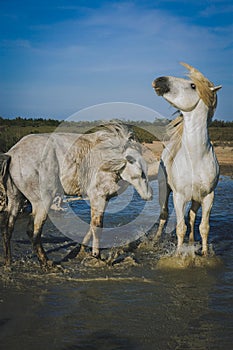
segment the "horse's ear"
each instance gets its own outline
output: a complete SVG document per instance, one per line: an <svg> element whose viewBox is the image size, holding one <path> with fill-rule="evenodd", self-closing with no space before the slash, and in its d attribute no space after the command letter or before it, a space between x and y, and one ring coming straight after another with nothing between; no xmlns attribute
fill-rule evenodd
<svg viewBox="0 0 233 350"><path fill-rule="evenodd" d="M115 159L104 162L101 166L100 169L100 170L108 172L117 172L121 170L125 167L126 163L126 160L122 159Z"/></svg>
<svg viewBox="0 0 233 350"><path fill-rule="evenodd" d="M211 91L216 92L222 88L222 87L220 84L219 86L215 86L210 88Z"/></svg>

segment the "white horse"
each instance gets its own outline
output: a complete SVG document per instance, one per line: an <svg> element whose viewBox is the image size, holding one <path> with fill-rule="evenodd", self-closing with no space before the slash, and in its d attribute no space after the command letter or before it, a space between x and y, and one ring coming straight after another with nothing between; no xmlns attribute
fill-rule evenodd
<svg viewBox="0 0 233 350"><path fill-rule="evenodd" d="M0 155L0 226L3 236L5 260L6 265L11 264L11 255L10 242L16 219L24 198L32 204L32 212L28 226L27 233L31 240L34 249L42 266L49 268L48 259L41 242L42 227L47 218L48 211L57 193L64 193L70 195L83 195L89 197L91 209L91 218L89 230L83 240L83 245L87 245L92 238L92 253L95 257L99 256L99 244L103 223L103 217L109 199L118 194L120 188L125 188L125 184L132 184L143 199L148 200L152 199L152 190L147 177L147 165L142 155L141 145L133 139L133 135L124 124L111 123L103 126L101 130L91 134L83 135L63 133L29 135L24 137L5 154Z"/></svg>
<svg viewBox="0 0 233 350"><path fill-rule="evenodd" d="M194 242L194 224L197 211L201 205L202 209L202 216L201 223L199 227L202 240L202 254L207 256L208 252L207 244L209 231L209 219L214 197L214 190L217 184L219 176L219 167L214 150L209 138L208 129L208 125L212 118L217 104L217 98L216 93L222 86L215 86L196 69L186 63L180 63L189 70L189 79L185 79L168 76L158 78L153 81L152 85L158 95L161 96L173 106L181 111L181 115L170 123L168 130L170 135L170 139L167 143L163 151L161 158L158 176L159 186L159 198L161 210L158 230L155 239L157 240L161 235L168 216L168 200L170 192L173 191L173 200L177 218L176 231L178 241L177 252L180 253L187 228L185 222L184 216L187 203L191 201L191 208L189 213L190 231L189 241Z"/></svg>

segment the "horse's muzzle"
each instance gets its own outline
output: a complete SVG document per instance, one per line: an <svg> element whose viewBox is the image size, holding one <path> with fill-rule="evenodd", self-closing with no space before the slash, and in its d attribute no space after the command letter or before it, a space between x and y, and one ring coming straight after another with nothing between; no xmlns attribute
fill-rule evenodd
<svg viewBox="0 0 233 350"><path fill-rule="evenodd" d="M170 91L169 83L169 79L166 77L160 77L156 79L152 82L152 87L153 87L158 96L162 96Z"/></svg>

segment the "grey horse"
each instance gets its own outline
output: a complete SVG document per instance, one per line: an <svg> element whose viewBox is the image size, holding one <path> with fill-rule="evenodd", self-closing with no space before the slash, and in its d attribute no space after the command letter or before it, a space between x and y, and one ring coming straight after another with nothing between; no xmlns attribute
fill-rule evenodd
<svg viewBox="0 0 233 350"><path fill-rule="evenodd" d="M117 195L122 183L132 184L143 199L148 200L152 199L152 190L149 184L147 174L147 164L143 157L140 144L134 139L133 135L126 126L120 123L111 123L104 126L94 133L86 134L58 133L30 135L24 137L5 154L0 157L0 215L1 229L3 237L5 264L10 266L11 260L10 242L16 218L25 198L31 203L32 209L27 231L40 263L42 267L48 267L50 263L42 245L41 238L43 224L46 220L50 207L57 193L63 193L69 195L84 195L89 197L91 209L91 217L90 228L83 240L85 246L92 238L92 256L99 257L99 242L105 208L110 197Z"/></svg>
<svg viewBox="0 0 233 350"><path fill-rule="evenodd" d="M189 239L190 243L194 243L194 234L195 220L198 209L202 207L202 218L199 227L202 240L202 255L208 255L208 250L209 220L214 198L214 191L218 182L219 174L219 165L212 145L209 138L208 126L214 114L217 104L217 92L222 86L214 86L200 71L186 63L182 63L189 71L189 79L178 78L170 76L166 77L160 77L154 80L152 85L158 95L161 96L173 106L180 110L182 115L171 122L168 128L170 136L170 139L163 151L158 174L159 188L159 198L161 210L159 226L156 237L157 240L161 235L168 216L168 200L170 192L172 191L175 210L177 219L176 232L178 240L177 249L177 253L181 252L187 228L185 221L185 212L188 202L191 202L191 208L189 213L190 233Z"/></svg>

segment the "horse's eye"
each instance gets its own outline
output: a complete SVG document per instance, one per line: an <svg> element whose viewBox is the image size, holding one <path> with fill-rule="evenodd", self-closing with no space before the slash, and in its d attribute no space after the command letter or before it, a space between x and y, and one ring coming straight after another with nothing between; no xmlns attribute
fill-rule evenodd
<svg viewBox="0 0 233 350"><path fill-rule="evenodd" d="M136 159L130 155L127 155L126 157L127 161L131 164L134 164L136 161Z"/></svg>
<svg viewBox="0 0 233 350"><path fill-rule="evenodd" d="M195 90L196 89L196 85L193 83L191 83L191 88Z"/></svg>

